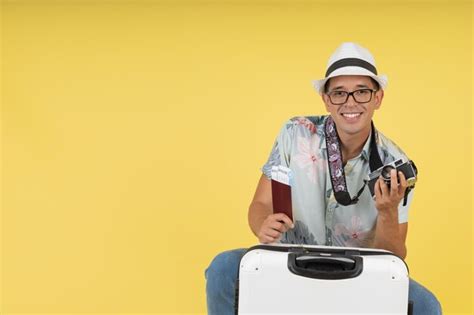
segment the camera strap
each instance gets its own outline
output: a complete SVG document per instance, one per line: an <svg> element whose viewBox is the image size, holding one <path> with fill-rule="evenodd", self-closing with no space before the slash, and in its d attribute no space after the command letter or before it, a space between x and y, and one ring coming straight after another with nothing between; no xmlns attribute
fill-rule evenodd
<svg viewBox="0 0 474 315"><path fill-rule="evenodd" d="M346 206L356 204L368 181L365 180L363 185L353 199L348 192L346 181L342 158L342 155L340 145L340 139L337 133L335 124L331 116L328 116L325 122L325 135L328 160L328 166L335 198L339 204ZM383 166L381 159L378 152L375 136L375 128L373 122L371 122L371 131L370 148L369 163L370 171L373 172Z"/></svg>

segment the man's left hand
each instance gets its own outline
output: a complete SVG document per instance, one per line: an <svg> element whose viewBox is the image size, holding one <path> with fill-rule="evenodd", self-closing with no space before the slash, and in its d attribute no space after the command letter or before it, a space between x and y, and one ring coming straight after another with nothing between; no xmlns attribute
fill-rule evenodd
<svg viewBox="0 0 474 315"><path fill-rule="evenodd" d="M390 187L385 183L382 177L378 179L375 185L375 204L380 213L394 215L398 215L398 206L401 200L404 198L406 189L408 185L405 177L402 172L398 172L399 181L398 182L396 171L397 170L393 169L390 174L391 178Z"/></svg>

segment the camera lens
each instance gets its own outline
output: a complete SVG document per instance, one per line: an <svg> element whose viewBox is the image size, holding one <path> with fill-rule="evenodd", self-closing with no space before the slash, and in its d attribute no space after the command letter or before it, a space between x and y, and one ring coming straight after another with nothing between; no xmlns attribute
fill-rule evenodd
<svg viewBox="0 0 474 315"><path fill-rule="evenodd" d="M391 170L395 169L394 168L393 166L387 165L388 166L384 166L382 170L381 174L384 179L389 180L391 179Z"/></svg>

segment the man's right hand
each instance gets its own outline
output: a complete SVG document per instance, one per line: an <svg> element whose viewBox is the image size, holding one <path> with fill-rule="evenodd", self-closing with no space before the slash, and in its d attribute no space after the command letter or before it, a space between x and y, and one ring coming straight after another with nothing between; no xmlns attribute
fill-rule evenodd
<svg viewBox="0 0 474 315"><path fill-rule="evenodd" d="M281 213L272 214L268 215L266 219L263 222L257 234L259 241L264 244L271 243L275 242L280 239L282 234L290 229L294 228L294 225L290 218L285 214Z"/></svg>

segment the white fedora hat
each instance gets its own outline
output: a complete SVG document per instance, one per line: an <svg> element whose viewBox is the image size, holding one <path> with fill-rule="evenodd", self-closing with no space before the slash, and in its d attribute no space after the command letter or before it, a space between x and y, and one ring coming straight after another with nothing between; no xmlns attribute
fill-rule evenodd
<svg viewBox="0 0 474 315"><path fill-rule="evenodd" d="M365 48L357 44L350 42L346 42L341 44L331 56L327 64L326 73L324 79L313 81L314 87L319 94L324 93L324 87L328 79L336 76L347 75L359 75L368 76L374 79L379 84L382 89L385 89L388 83L388 79L386 75L378 75L374 58L370 52Z"/></svg>

